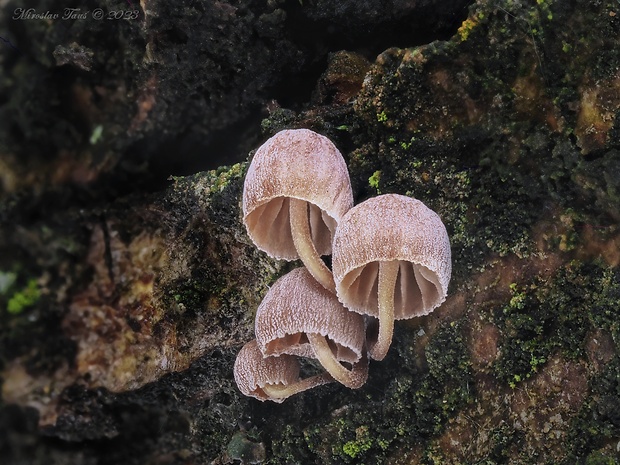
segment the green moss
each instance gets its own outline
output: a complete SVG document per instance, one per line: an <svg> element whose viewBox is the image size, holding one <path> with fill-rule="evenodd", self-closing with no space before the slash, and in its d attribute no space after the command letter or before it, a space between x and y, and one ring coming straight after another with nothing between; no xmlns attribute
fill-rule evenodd
<svg viewBox="0 0 620 465"><path fill-rule="evenodd" d="M220 287L211 285L206 288L195 280L189 279L180 283L172 290L169 292L173 293L171 296L179 311L182 313L188 310L196 311L204 306L206 296L220 289L218 288Z"/></svg>
<svg viewBox="0 0 620 465"><path fill-rule="evenodd" d="M283 108L278 108L270 113L269 117L261 121L261 128L264 134L274 134L291 126L295 120L296 114L294 111Z"/></svg>
<svg viewBox="0 0 620 465"><path fill-rule="evenodd" d="M592 274L592 282L595 284L590 292L586 294L591 300L588 307L591 324L595 327L602 328L610 332L617 345L620 340L620 322L618 318L618 302L620 302L620 272L619 268L597 267L591 264L586 271L593 269Z"/></svg>
<svg viewBox="0 0 620 465"><path fill-rule="evenodd" d="M434 336L426 351L426 356L430 375L425 381L428 385L429 394L437 395L437 400L434 406L437 411L433 417L440 420L440 424L435 424L434 428L442 427L444 422L453 414L473 399L470 389L471 375L471 368L463 338L461 334L459 324L453 323L439 330Z"/></svg>
<svg viewBox="0 0 620 465"><path fill-rule="evenodd" d="M40 297L40 291L36 279L31 279L26 286L18 291L16 291L8 301L7 308L8 313L15 315L20 313L24 310L35 305L38 301Z"/></svg>
<svg viewBox="0 0 620 465"><path fill-rule="evenodd" d="M221 167L216 170L213 170L206 173L210 185L209 188L209 194L212 195L220 193L225 189L232 180L236 180L244 176L247 168L243 163L238 163L231 166L227 166Z"/></svg>
<svg viewBox="0 0 620 465"><path fill-rule="evenodd" d="M280 427L278 436L272 441L271 446L273 454L268 463L275 464L314 463L317 457L309 451L303 432L296 428L292 424L288 423Z"/></svg>
<svg viewBox="0 0 620 465"><path fill-rule="evenodd" d="M356 429L356 439L354 440L348 441L342 446L342 450L344 454L354 459L370 449L374 445L374 441L369 437L369 428L366 426L361 426Z"/></svg>
<svg viewBox="0 0 620 465"><path fill-rule="evenodd" d="M93 130L90 137L89 142L92 146L100 142L102 138L103 132L103 125L97 125Z"/></svg>
<svg viewBox="0 0 620 465"><path fill-rule="evenodd" d="M312 463L327 463L331 464L346 463L355 463L376 464L383 463L386 458L386 452L393 440L388 438L390 432L385 430L375 405L371 403L364 410L361 405L355 406L353 410L334 420L323 424L317 427L309 428L304 431L305 446L317 457ZM367 421L372 423L363 423Z"/></svg>
<svg viewBox="0 0 620 465"><path fill-rule="evenodd" d="M567 453L566 458L562 465L571 465L575 463L607 463L608 456L600 449L611 443L614 450L620 431L620 357L616 354L611 361L606 364L602 371L590 379L590 388L593 394L582 406L578 414L571 421L571 426L565 442Z"/></svg>
<svg viewBox="0 0 620 465"><path fill-rule="evenodd" d="M381 171L377 170L369 177L368 182L370 187L376 190L377 194L380 194L379 184L381 179Z"/></svg>
<svg viewBox="0 0 620 465"><path fill-rule="evenodd" d="M461 25L458 30L458 36L461 41L466 41L469 37L471 33L475 28L479 22L474 18L467 18Z"/></svg>
<svg viewBox="0 0 620 465"><path fill-rule="evenodd" d="M559 351L565 358L576 359L584 356L584 345L588 332L596 328L603 328L611 332L613 337L618 337L617 304L620 298L619 274L612 269L601 265L574 263L563 267L552 279L537 278L528 284L518 285L514 283L510 285L511 297L507 304L494 310L494 318L504 335L501 345L501 356L494 366L497 376L512 387L536 374L553 353Z"/></svg>
<svg viewBox="0 0 620 465"><path fill-rule="evenodd" d="M402 149L406 151L410 149L412 145L415 141L416 140L415 136L412 136L410 140L405 142L405 141L400 142L400 144L399 144L401 148Z"/></svg>
<svg viewBox="0 0 620 465"><path fill-rule="evenodd" d="M601 452L596 451L591 454L586 458L585 465L614 465L618 463L615 458Z"/></svg>
<svg viewBox="0 0 620 465"><path fill-rule="evenodd" d="M590 380L591 397L582 407L578 415L572 420L572 427L567 439L567 447L570 452L567 464L586 457L594 463L605 459L604 454L592 451L602 447L620 436L620 357L617 352L620 339L620 322L618 318L618 302L620 302L620 269L591 265L584 265L581 270L585 278L581 291L588 300L588 305L581 310L586 312L590 325L610 334L615 344L615 352L612 359L606 363L601 372Z"/></svg>

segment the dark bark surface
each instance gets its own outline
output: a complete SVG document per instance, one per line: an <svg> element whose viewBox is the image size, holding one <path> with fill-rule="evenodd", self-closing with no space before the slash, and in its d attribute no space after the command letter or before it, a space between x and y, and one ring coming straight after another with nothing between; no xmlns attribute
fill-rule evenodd
<svg viewBox="0 0 620 465"><path fill-rule="evenodd" d="M620 441L620 6L617 2L480 0L476 2L182 1L63 2L40 0L29 14L19 2L0 1L0 387L0 457L8 464L328 463L332 464L541 463L616 463ZM453 276L447 301L429 317L397 322L393 345L384 362L371 363L368 384L355 392L333 383L294 397L277 406L241 396L231 374L237 350L253 336L253 315L269 285L294 265L272 260L252 246L240 218L240 200L249 152L281 128L306 127L330 137L346 157L357 202L383 192L416 196L443 217L452 243ZM67 7L79 9L84 18L63 19Z"/></svg>

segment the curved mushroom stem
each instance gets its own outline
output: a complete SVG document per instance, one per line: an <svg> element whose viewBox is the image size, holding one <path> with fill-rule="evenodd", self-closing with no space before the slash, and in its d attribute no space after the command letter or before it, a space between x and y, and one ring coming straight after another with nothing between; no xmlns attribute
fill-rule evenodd
<svg viewBox="0 0 620 465"><path fill-rule="evenodd" d="M346 369L335 357L325 337L319 334L313 333L308 333L307 337L320 363L335 380L348 387L354 389L360 388L366 382L368 375L368 359L365 352L361 359L353 365L351 370Z"/></svg>
<svg viewBox="0 0 620 465"><path fill-rule="evenodd" d="M273 400L283 400L293 395L318 386L329 383L334 381L334 378L328 373L322 373L308 378L302 379L297 382L288 385L280 384L267 384L261 388L266 395Z"/></svg>
<svg viewBox="0 0 620 465"><path fill-rule="evenodd" d="M335 285L332 273L322 260L317 251L312 241L309 222L308 209L308 202L294 198L290 198L290 203L289 210L291 231L295 247L300 258L313 277L324 287L331 292L335 294Z"/></svg>
<svg viewBox="0 0 620 465"><path fill-rule="evenodd" d="M391 344L394 325L394 303L395 287L399 269L399 261L383 261L379 263L378 284L379 327L378 336L376 343L370 347L369 352L371 358L380 361L385 357Z"/></svg>

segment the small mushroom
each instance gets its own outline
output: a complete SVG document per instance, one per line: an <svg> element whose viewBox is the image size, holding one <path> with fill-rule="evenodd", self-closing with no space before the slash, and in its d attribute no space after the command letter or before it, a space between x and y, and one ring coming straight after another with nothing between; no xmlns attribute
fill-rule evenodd
<svg viewBox="0 0 620 465"><path fill-rule="evenodd" d="M333 378L350 388L359 388L365 383L368 373L368 362L365 350L365 323L363 317L344 308L333 293L329 292L316 282L305 268L297 268L279 279L271 288L258 308L255 323L256 338L259 348L265 356L274 356L285 354L316 358ZM348 369L339 362L345 362L353 366Z"/></svg>
<svg viewBox="0 0 620 465"><path fill-rule="evenodd" d="M315 279L328 289L335 292L332 273L319 256L331 254L331 240L339 220L354 204L348 171L342 155L330 140L325 137L307 129L282 130L265 142L256 152L246 175L243 194L243 208L244 222L248 233L258 248L275 258L289 260L301 259Z"/></svg>
<svg viewBox="0 0 620 465"><path fill-rule="evenodd" d="M279 357L264 357L257 345L256 340L252 340L243 346L238 354L234 364L234 377L239 389L244 395L254 397L262 401L269 400L280 403L290 396L326 383L333 382L333 378L326 373L317 375L304 379L299 378L300 367L297 359L290 355L283 355Z"/></svg>
<svg viewBox="0 0 620 465"><path fill-rule="evenodd" d="M379 318L378 340L369 342L369 353L372 359L383 360L391 344L394 319L405 319L428 314L445 300L451 273L451 253L449 240L446 229L438 215L418 200L395 193L372 198L352 208L340 221L334 238L332 263L338 298L348 309L367 315Z"/></svg>

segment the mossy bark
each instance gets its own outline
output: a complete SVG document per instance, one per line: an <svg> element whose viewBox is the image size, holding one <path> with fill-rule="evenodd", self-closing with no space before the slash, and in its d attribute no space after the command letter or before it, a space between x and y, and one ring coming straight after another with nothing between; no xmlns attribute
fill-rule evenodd
<svg viewBox="0 0 620 465"><path fill-rule="evenodd" d="M104 40L104 26L76 22L68 34L78 45L57 39L62 23L6 23L16 48L2 57L7 73L0 82L2 116L18 110L18 119L3 125L0 250L1 354L0 455L11 463L140 463L414 463L614 463L620 438L620 10L617 2L480 0L443 18L461 18L450 34L433 41L403 43L400 34L376 58L342 50L331 55L308 91L287 109L268 103L269 82L316 58L287 26L286 17L321 25L355 12L349 1L332 11L324 2L293 7L270 1L266 10L252 2L141 3L142 23L113 23L116 48ZM368 384L356 391L332 383L274 405L243 397L233 384L232 367L236 351L252 336L253 315L268 285L292 265L275 262L253 248L240 221L239 204L247 162L168 180L175 158L158 150L169 132L213 136L221 128L238 128L235 110L248 104L270 108L261 125L251 123L236 150L244 159L251 145L285 127L309 127L330 137L346 157L357 202L382 192L418 197L442 217L451 238L454 271L447 301L429 317L396 323L393 344L384 361L371 363ZM386 2L393 10L374 11L382 32L401 14L405 4ZM220 45L213 58L201 61L204 39ZM133 182L148 166L155 166L161 178ZM342 30L363 42L362 28L349 21ZM360 24L374 24L366 2L358 10ZM118 92L126 75L143 77L124 84L130 92ZM195 12L212 19L201 31ZM257 57L247 69L237 70L252 54ZM182 122L177 111L202 124ZM225 62L234 73L211 67ZM174 75L176 59L186 74ZM106 2L106 9L120 8L121 2ZM102 70L98 78L86 68Z"/></svg>

